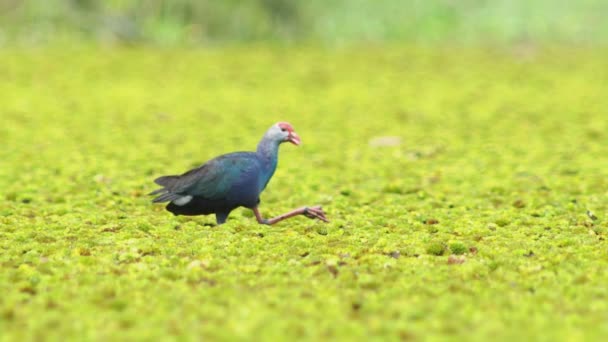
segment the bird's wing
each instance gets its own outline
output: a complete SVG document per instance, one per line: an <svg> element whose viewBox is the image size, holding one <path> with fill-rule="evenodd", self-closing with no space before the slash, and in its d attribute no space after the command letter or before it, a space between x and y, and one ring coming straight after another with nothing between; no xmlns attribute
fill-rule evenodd
<svg viewBox="0 0 608 342"><path fill-rule="evenodd" d="M164 189L157 190L157 194L165 193L157 198L163 201L172 200L173 195L184 196L186 195L199 196L209 199L219 199L223 198L233 185L239 183L243 178L251 175L258 167L257 161L253 153L238 152L221 156L211 160L199 167L189 171L179 176L167 176L161 177L155 180L156 183L164 187Z"/></svg>

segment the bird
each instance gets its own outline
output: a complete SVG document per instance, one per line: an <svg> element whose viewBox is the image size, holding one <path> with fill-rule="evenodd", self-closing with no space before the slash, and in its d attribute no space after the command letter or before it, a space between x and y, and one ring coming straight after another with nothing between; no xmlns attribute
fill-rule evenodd
<svg viewBox="0 0 608 342"><path fill-rule="evenodd" d="M203 164L180 175L169 175L156 178L154 182L163 187L148 194L158 196L151 201L157 203L168 202L166 209L175 215L183 215L190 216L215 214L217 225L225 223L231 211L239 207L244 207L252 210L259 224L271 225L289 218L299 215L303 215L309 218L329 222L321 206L304 206L281 215L270 219L263 218L259 210L260 194L266 187L273 175L277 167L279 146L286 141L297 146L303 142L288 122L277 122L267 130L258 144L256 152L235 152L221 155L208 161Z"/></svg>

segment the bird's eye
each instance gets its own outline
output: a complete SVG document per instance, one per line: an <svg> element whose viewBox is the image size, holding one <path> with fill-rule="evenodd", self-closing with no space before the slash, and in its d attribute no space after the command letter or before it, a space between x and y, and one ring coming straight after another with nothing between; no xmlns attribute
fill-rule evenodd
<svg viewBox="0 0 608 342"><path fill-rule="evenodd" d="M286 132L288 130L285 128L281 128L282 133L283 132Z"/></svg>

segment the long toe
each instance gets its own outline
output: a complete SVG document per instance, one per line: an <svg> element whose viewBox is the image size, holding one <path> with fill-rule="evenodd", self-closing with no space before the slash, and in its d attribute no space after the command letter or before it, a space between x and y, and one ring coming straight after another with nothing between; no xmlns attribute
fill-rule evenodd
<svg viewBox="0 0 608 342"><path fill-rule="evenodd" d="M325 222L329 222L325 215L325 214L321 206L316 206L312 207L308 207L305 213L305 216L312 219L317 219L321 220Z"/></svg>

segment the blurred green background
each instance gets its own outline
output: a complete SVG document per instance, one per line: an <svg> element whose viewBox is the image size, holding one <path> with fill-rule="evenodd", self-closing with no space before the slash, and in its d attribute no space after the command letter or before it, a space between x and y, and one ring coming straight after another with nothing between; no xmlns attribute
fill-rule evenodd
<svg viewBox="0 0 608 342"><path fill-rule="evenodd" d="M107 43L143 43L167 45L196 44L209 45L260 42L292 43L297 42L318 42L332 46L362 42L407 42L440 44L451 43L465 44L538 42L588 44L604 44L608 42L608 1L602 0L435 0L431 1L419 0L404 1L394 0L317 0L301 1L279 0L106 0L0 0L0 43L41 44L52 42L80 40Z"/></svg>
<svg viewBox="0 0 608 342"><path fill-rule="evenodd" d="M428 0L241 1L233 0L0 0L0 321L0 341L171 341L224 340L399 341L608 341L608 201L608 97L608 0ZM222 153L252 149L271 122L290 121L305 142L301 148L282 147L280 167L262 196L261 212L270 217L303 205L323 204L331 221L328 225L300 218L269 227L258 225L249 210L236 210L225 227L211 227L212 217L173 217L145 195L155 189L154 177L184 171Z"/></svg>

